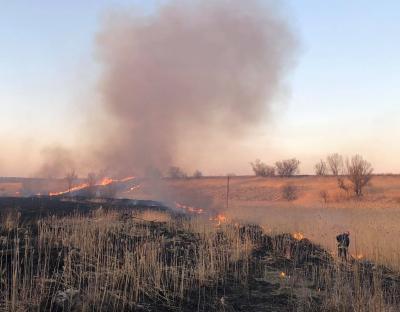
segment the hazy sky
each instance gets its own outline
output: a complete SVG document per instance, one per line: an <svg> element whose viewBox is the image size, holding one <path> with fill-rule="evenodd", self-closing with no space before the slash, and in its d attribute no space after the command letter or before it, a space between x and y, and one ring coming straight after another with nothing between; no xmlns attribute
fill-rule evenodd
<svg viewBox="0 0 400 312"><path fill-rule="evenodd" d="M301 45L295 69L287 79L287 94L278 99L274 118L262 129L255 132L251 139L240 143L244 148L240 161L236 158L226 162L226 168L222 168L216 157L210 159L209 173L243 172L249 172L248 162L259 157L268 162L281 158L298 157L302 162L302 172L310 172L314 163L328 153L361 154L371 161L378 172L400 172L400 144L400 89L398 85L400 78L400 1L349 1L345 0L329 1L293 0L284 2L284 12L299 36ZM0 175L22 175L27 172L21 165L31 168L40 157L39 150L45 145L61 141L67 145L74 145L79 136L78 130L84 121L80 103L95 101L94 86L97 68L95 59L94 38L102 17L111 8L128 6L151 13L160 1L97 0L79 1L44 1L0 0L0 142L2 147L0 155Z"/></svg>

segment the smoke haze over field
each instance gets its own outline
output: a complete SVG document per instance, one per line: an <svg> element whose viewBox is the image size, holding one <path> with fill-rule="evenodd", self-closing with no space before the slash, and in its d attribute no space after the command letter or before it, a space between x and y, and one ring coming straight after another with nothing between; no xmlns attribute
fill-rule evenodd
<svg viewBox="0 0 400 312"><path fill-rule="evenodd" d="M392 1L383 6L374 1L362 6L357 2L337 1L330 5L317 5L310 1L230 0L114 0L105 1L47 1L39 7L34 1L8 1L0 11L0 128L0 176L64 176L66 168L73 167L82 178L92 171L116 177L139 174L148 167L159 167L164 172L169 165L179 166L189 174L198 168L205 175L252 174L249 163L258 158L270 165L280 160L295 157L301 161L301 174L313 174L315 163L332 153L347 155L360 154L373 164L377 173L400 173L400 164L394 156L400 154L400 146L392 143L400 138L399 105L400 42L392 39L400 32L399 16L400 2Z"/></svg>
<svg viewBox="0 0 400 312"><path fill-rule="evenodd" d="M102 118L106 120L93 126L101 139L95 151L95 157L100 159L100 166L116 174L141 173L150 168L166 169L169 165L176 165L183 146L187 149L199 150L207 148L207 141L223 140L235 144L235 140L244 136L248 130L259 125L267 116L274 97L281 91L282 81L293 63L296 41L286 22L281 18L277 9L255 1L221 0L217 1L170 1L151 15L145 16L115 10L107 16L97 37L98 56L101 66L99 89L101 96ZM196 153L189 153L185 163L196 162Z"/></svg>

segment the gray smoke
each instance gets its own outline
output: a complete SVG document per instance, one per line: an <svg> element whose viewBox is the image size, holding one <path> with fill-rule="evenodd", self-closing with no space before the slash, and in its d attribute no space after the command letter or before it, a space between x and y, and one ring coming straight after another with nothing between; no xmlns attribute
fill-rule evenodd
<svg viewBox="0 0 400 312"><path fill-rule="evenodd" d="M122 174L142 172L149 168L165 169L169 165L175 164L180 145L188 143L194 135L200 136L203 144L217 136L232 141L244 135L249 127L257 126L265 119L275 95L280 91L285 73L293 64L296 48L296 41L286 21L281 17L277 8L254 0L218 0L198 1L170 1L151 15L141 16L133 13L119 12L110 13L98 35L98 56L101 66L100 82L101 108L107 122L99 124L95 130L103 142L96 152L103 166Z"/></svg>
<svg viewBox="0 0 400 312"><path fill-rule="evenodd" d="M48 179L56 178L60 178L64 177L67 172L73 168L75 168L75 163L72 151L62 146L58 145L50 145L44 148L43 148L41 152L42 164L39 169L34 175L41 178L50 178Z"/></svg>

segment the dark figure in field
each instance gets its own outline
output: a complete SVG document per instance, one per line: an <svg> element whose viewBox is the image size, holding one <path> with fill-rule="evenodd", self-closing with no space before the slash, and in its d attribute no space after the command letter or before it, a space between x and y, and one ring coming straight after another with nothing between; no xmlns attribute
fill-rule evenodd
<svg viewBox="0 0 400 312"><path fill-rule="evenodd" d="M338 235L336 238L338 245L338 257L347 261L348 248L350 243L350 237L349 239L350 234L348 231Z"/></svg>

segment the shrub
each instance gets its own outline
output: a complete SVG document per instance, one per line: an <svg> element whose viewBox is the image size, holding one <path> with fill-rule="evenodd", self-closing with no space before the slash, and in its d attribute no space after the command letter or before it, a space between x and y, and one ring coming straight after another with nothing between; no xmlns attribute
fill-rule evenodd
<svg viewBox="0 0 400 312"><path fill-rule="evenodd" d="M276 162L276 170L278 174L278 175L283 176L293 176L293 175L298 173L299 171L299 169L300 161L295 158L291 158L293 159L289 159Z"/></svg>
<svg viewBox="0 0 400 312"><path fill-rule="evenodd" d="M298 198L297 192L297 188L295 185L289 184L287 184L282 187L282 197L286 200L290 201L294 200Z"/></svg>
<svg viewBox="0 0 400 312"><path fill-rule="evenodd" d="M202 172L198 170L197 170L193 173L193 177L196 178L202 178L203 176Z"/></svg>
<svg viewBox="0 0 400 312"><path fill-rule="evenodd" d="M343 169L343 157L337 153L335 153L327 156L327 162L331 171L332 175L338 176L339 175L340 175Z"/></svg>
<svg viewBox="0 0 400 312"><path fill-rule="evenodd" d="M348 178L352 185L352 188L356 196L359 197L363 195L362 189L369 183L372 177L373 168L370 163L365 160L359 155L355 155L349 161L347 158L346 164L347 174Z"/></svg>
<svg viewBox="0 0 400 312"><path fill-rule="evenodd" d="M319 176L325 176L327 174L328 170L327 164L323 160L319 160L321 161L317 163L314 168L315 170L315 174Z"/></svg>
<svg viewBox="0 0 400 312"><path fill-rule="evenodd" d="M186 178L187 176L187 174L179 167L175 166L171 166L168 170L168 177L173 178Z"/></svg>
<svg viewBox="0 0 400 312"><path fill-rule="evenodd" d="M256 176L266 177L269 176L274 176L275 174L275 168L264 163L257 159L254 163L250 163L252 167L252 169Z"/></svg>

